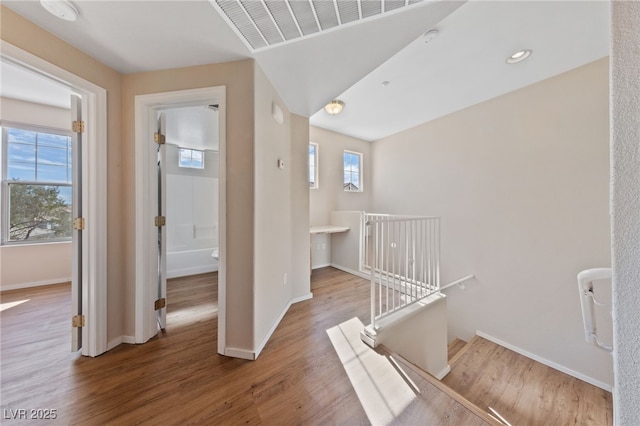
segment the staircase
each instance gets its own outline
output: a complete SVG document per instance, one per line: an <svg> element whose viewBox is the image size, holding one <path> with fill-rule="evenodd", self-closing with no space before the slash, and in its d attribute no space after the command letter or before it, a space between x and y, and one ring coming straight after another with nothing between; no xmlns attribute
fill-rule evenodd
<svg viewBox="0 0 640 426"><path fill-rule="evenodd" d="M455 339L449 346L451 372L442 380L442 384L460 395L464 399L502 424L521 425L612 425L612 401L610 393L510 350L476 335L466 344Z"/></svg>

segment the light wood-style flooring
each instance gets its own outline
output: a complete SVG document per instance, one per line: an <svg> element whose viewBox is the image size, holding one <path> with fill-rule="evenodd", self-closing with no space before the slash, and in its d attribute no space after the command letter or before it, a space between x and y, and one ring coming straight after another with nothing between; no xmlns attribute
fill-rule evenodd
<svg viewBox="0 0 640 426"><path fill-rule="evenodd" d="M162 424L201 424L206 425L251 424L279 425L286 424L350 425L371 424L357 393L327 334L327 330L355 318L368 324L369 281L330 268L313 271L312 282L313 299L292 305L256 362L224 357L217 354L217 273L169 280L167 331L143 345L121 345L98 358L89 358L70 353L70 291L69 284L30 289L2 292L0 298L2 304L25 301L0 312L0 407L3 411L21 409L57 409L57 419L49 424L97 425ZM394 417L394 424L463 425L486 424L483 420L438 390L428 381L406 368L402 375L413 383L417 399ZM592 409L578 403L575 407L567 401L566 410ZM513 424L531 424L515 420Z"/></svg>
<svg viewBox="0 0 640 426"><path fill-rule="evenodd" d="M530 359L476 335L450 362L451 372L443 379L444 383L480 408L494 414L497 413L512 425L580 425L605 426L612 425L612 396L608 392Z"/></svg>

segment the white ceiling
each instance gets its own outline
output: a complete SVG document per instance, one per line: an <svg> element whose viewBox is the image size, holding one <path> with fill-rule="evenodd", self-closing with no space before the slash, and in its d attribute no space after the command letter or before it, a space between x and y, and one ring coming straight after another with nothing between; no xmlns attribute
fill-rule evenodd
<svg viewBox="0 0 640 426"><path fill-rule="evenodd" d="M472 0L467 3L452 1L425 1L378 18L372 18L252 53L213 5L208 0L110 1L79 0L74 2L81 14L75 23L56 19L43 10L38 1L19 1L3 0L2 4L120 72L127 73L222 62L254 57L291 111L311 118L312 124L367 140L374 140L541 80L608 55L609 6L607 1L496 1ZM333 98L341 98L347 104L342 115L330 116L319 109ZM523 63L506 65L505 58L520 48L533 49L533 55ZM420 35L434 27L440 31L439 37L425 44Z"/></svg>

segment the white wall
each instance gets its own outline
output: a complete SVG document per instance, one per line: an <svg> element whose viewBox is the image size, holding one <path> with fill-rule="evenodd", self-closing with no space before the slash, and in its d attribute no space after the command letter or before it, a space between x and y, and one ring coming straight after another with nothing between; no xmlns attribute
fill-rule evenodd
<svg viewBox="0 0 640 426"><path fill-rule="evenodd" d="M318 183L318 189L309 189L310 205L310 226L329 224L331 211L344 210L369 210L372 188L371 143L355 138L343 135L321 128L310 126L309 131L309 141L318 144L318 168L319 172ZM359 152L363 154L363 192L348 192L343 190L343 154L344 150Z"/></svg>
<svg viewBox="0 0 640 426"><path fill-rule="evenodd" d="M615 381L614 404L614 423L620 426L640 425L640 365L638 357L640 353L640 316L637 311L640 304L640 96L640 30L640 2L612 2L612 54L611 59L612 87L612 218L614 273L614 359Z"/></svg>
<svg viewBox="0 0 640 426"><path fill-rule="evenodd" d="M465 292L455 288L448 291L449 339L457 337L468 339L478 330L556 365L575 372L605 387L613 383L611 356L587 344L584 339L576 276L583 269L610 265L608 118L608 61L604 59L373 143L374 194L373 205L376 212L441 216L442 220L442 284L469 274L475 274L477 279L467 284Z"/></svg>
<svg viewBox="0 0 640 426"><path fill-rule="evenodd" d="M64 282L70 281L72 273L71 250L71 242L59 242L57 243L44 243L24 245L0 246L0 290L4 290ZM70 130L70 114L69 110L7 98L0 98L0 121L35 125L58 129ZM32 267L37 262L38 268ZM0 207L3 202L0 198Z"/></svg>

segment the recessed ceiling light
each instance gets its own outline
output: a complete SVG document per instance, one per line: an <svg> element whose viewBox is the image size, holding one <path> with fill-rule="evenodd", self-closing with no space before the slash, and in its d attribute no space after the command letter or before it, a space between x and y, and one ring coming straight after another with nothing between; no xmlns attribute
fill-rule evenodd
<svg viewBox="0 0 640 426"><path fill-rule="evenodd" d="M428 43L434 39L439 35L439 31L436 29L431 29L423 34L423 39L424 43Z"/></svg>
<svg viewBox="0 0 640 426"><path fill-rule="evenodd" d="M326 112L332 115L336 115L340 113L343 109L345 104L342 101L335 99L325 106L324 108Z"/></svg>
<svg viewBox="0 0 640 426"><path fill-rule="evenodd" d="M510 64L512 64L520 62L526 59L531 55L532 51L533 50L527 49L523 50L521 50L514 53L507 58L506 62Z"/></svg>
<svg viewBox="0 0 640 426"><path fill-rule="evenodd" d="M64 20L73 22L77 19L78 13L77 9L69 1L65 0L39 0L43 8L56 17Z"/></svg>

